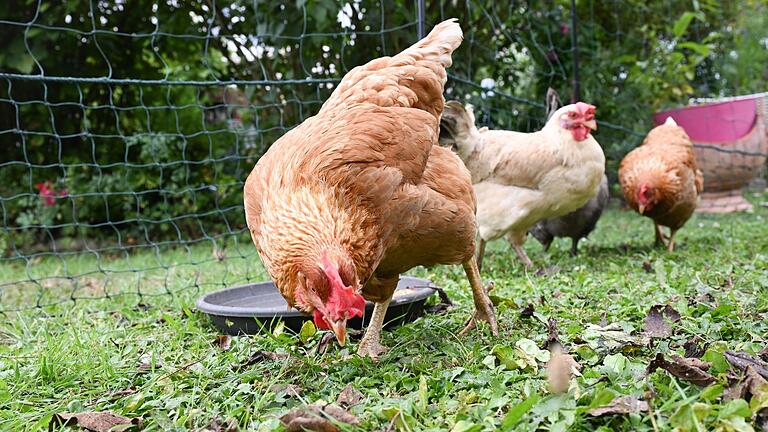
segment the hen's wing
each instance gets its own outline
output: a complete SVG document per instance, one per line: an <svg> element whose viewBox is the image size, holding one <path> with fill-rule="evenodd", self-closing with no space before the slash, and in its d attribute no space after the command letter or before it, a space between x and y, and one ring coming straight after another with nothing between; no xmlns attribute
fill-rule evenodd
<svg viewBox="0 0 768 432"><path fill-rule="evenodd" d="M445 68L451 64L450 54L462 41L462 32L455 19L438 24L427 37L398 55L374 60L349 72L318 113L276 141L259 161L246 181L245 192L246 217L257 247L264 194L267 189L288 188L319 181L331 188L344 192L349 199L362 200L365 205L374 208L387 201L403 183L417 184L423 174L432 145L437 139L438 119L445 103L442 94L446 76Z"/></svg>
<svg viewBox="0 0 768 432"><path fill-rule="evenodd" d="M483 151L492 156L486 156L489 165L485 169L477 171L480 175L472 179L476 182L486 181L507 186L513 186L518 188L538 190L543 178L557 167L563 165L562 155L554 149L557 147L548 144L546 135L542 131L530 133L526 133L498 130L490 130L480 134L483 141Z"/></svg>
<svg viewBox="0 0 768 432"><path fill-rule="evenodd" d="M475 248L476 225L475 221L476 201L469 172L458 157L445 147L433 146L421 183L417 185L407 185L398 191L382 210L382 229L397 234L389 237L390 241L384 251L384 255L376 271L374 280L388 280L418 265L429 266L440 264L458 264L472 258ZM366 286L364 290L366 298L374 301L383 300L390 297L395 286L374 283Z"/></svg>

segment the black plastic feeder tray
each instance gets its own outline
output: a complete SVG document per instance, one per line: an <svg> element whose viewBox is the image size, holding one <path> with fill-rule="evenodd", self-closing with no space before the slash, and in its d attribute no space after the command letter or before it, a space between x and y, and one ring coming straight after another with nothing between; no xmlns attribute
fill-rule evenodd
<svg viewBox="0 0 768 432"><path fill-rule="evenodd" d="M232 335L257 333L264 328L270 328L282 320L286 327L298 333L304 321L313 319L293 308L289 308L285 300L272 282L260 282L226 289L206 294L197 301L197 309L211 316L214 324L224 332ZM435 293L434 284L429 280L411 277L401 277L386 314L385 323L389 327L412 321L422 315L427 298ZM368 300L363 318L355 318L348 321L347 328L361 329L368 324L374 305Z"/></svg>

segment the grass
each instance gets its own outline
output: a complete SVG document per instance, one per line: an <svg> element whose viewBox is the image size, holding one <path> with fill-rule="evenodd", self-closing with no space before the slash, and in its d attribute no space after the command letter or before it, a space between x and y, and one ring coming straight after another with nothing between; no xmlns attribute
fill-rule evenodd
<svg viewBox="0 0 768 432"><path fill-rule="evenodd" d="M614 208L607 212L577 258L568 256L568 240L559 240L547 254L531 239L526 246L536 265L549 269L541 275L524 271L505 242L492 243L482 277L494 280L502 336L493 339L487 331L456 335L471 310L471 296L460 266L413 270L444 287L458 307L437 315L430 315L384 334L383 342L392 349L377 363L349 355L355 347L331 345L323 355L315 352L322 333L303 344L297 336L279 329L250 337L233 338L230 350L223 351L212 342L219 333L205 316L191 309L198 294L237 282L266 278L246 238L230 244L225 261L213 260L209 244L124 257L77 257L8 264L0 269L4 281L92 272L95 282L72 285L64 278L41 289L42 282L21 289L3 288L3 305L53 303L75 296L80 300L5 315L0 326L0 430L46 430L54 412L111 411L130 417L142 417L146 430L197 430L232 417L242 430L279 430L279 416L295 406L320 400L333 401L348 383L364 395L362 402L349 410L362 421L358 427L341 426L343 430L395 429L405 431L558 430L747 430L754 410L721 398L726 379L725 349L759 352L768 341L768 209L756 205L755 213L694 217L680 233L678 250L671 254L652 247L652 225L647 219ZM548 318L556 319L562 341L584 368L567 395L555 396L548 393L542 361L525 366L526 355L536 356L546 339ZM670 304L682 315L672 335L643 346L612 347L594 339L595 324L617 323L627 338L638 335L651 305ZM647 375L644 368L657 352L683 354L686 341L699 345L712 364L718 383L705 389L673 377L663 370ZM594 417L586 412L620 395L633 395L651 402L652 412ZM277 353L279 358L241 366L257 349ZM139 290L132 269L155 266ZM298 385L299 397L281 392L275 385ZM535 309L529 318L519 312L530 303ZM109 276L103 269L126 271ZM86 300L110 294L110 299Z"/></svg>

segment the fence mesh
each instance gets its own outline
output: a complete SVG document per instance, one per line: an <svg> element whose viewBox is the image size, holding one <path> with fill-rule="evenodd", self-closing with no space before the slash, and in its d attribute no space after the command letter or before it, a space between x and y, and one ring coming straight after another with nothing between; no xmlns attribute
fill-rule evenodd
<svg viewBox="0 0 768 432"><path fill-rule="evenodd" d="M19 0L0 4L0 130L0 210L0 311L7 312L85 299L132 296L143 302L149 296L174 294L185 289L204 291L265 278L245 226L242 204L242 183L259 156L282 134L316 112L346 71L377 56L397 54L443 18L459 17L466 39L455 55L445 96L474 104L480 124L529 132L543 125L543 96L550 85L570 99L578 82L581 98L598 105L602 128L597 137L606 150L611 178L621 157L643 139L654 111L686 102L689 96L721 97L765 90L768 36L762 21L730 4L668 0L664 2L582 1L544 1L536 2L438 1L433 2L298 0L292 2L144 0L90 0L84 3ZM765 164L766 148L761 143L711 148L714 166L728 170L748 166L751 178ZM765 13L766 1L746 2Z"/></svg>

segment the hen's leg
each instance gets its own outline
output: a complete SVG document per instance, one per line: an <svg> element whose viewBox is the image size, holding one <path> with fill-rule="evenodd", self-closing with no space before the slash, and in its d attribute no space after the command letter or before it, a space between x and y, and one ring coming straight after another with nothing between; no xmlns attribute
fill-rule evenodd
<svg viewBox="0 0 768 432"><path fill-rule="evenodd" d="M481 320L485 321L490 325L492 334L498 337L498 327L495 312L493 306L486 289L482 284L479 270L475 262L474 258L471 258L462 264L472 289L475 311L469 322L459 335L463 335L476 326L476 320Z"/></svg>
<svg viewBox="0 0 768 432"><path fill-rule="evenodd" d="M486 241L481 238L480 239L480 240L477 252L477 267L479 272L482 268L482 263L485 251L486 245Z"/></svg>
<svg viewBox="0 0 768 432"><path fill-rule="evenodd" d="M381 331L383 327L385 317L388 306L391 300L391 298L383 302L375 304L371 319L365 334L358 348L358 355L363 356L367 356L375 360L382 354L386 352L387 348L383 347L380 343Z"/></svg>
<svg viewBox="0 0 768 432"><path fill-rule="evenodd" d="M669 252L673 252L674 250L675 242L674 238L677 231L678 230L672 229L670 229L670 235L668 239L667 248Z"/></svg>
<svg viewBox="0 0 768 432"><path fill-rule="evenodd" d="M660 225L659 225L654 222L655 232L655 241L654 245L657 246L665 246L667 245L665 236L662 230Z"/></svg>
<svg viewBox="0 0 768 432"><path fill-rule="evenodd" d="M571 252L571 256L577 256L578 254L578 246L579 238L575 237L573 238L572 239L572 244L570 254Z"/></svg>
<svg viewBox="0 0 768 432"><path fill-rule="evenodd" d="M530 268L534 265L527 255L522 245L524 244L527 233L525 231L522 234L513 232L508 234L508 239L512 245L514 250L518 256L524 264L526 268Z"/></svg>

